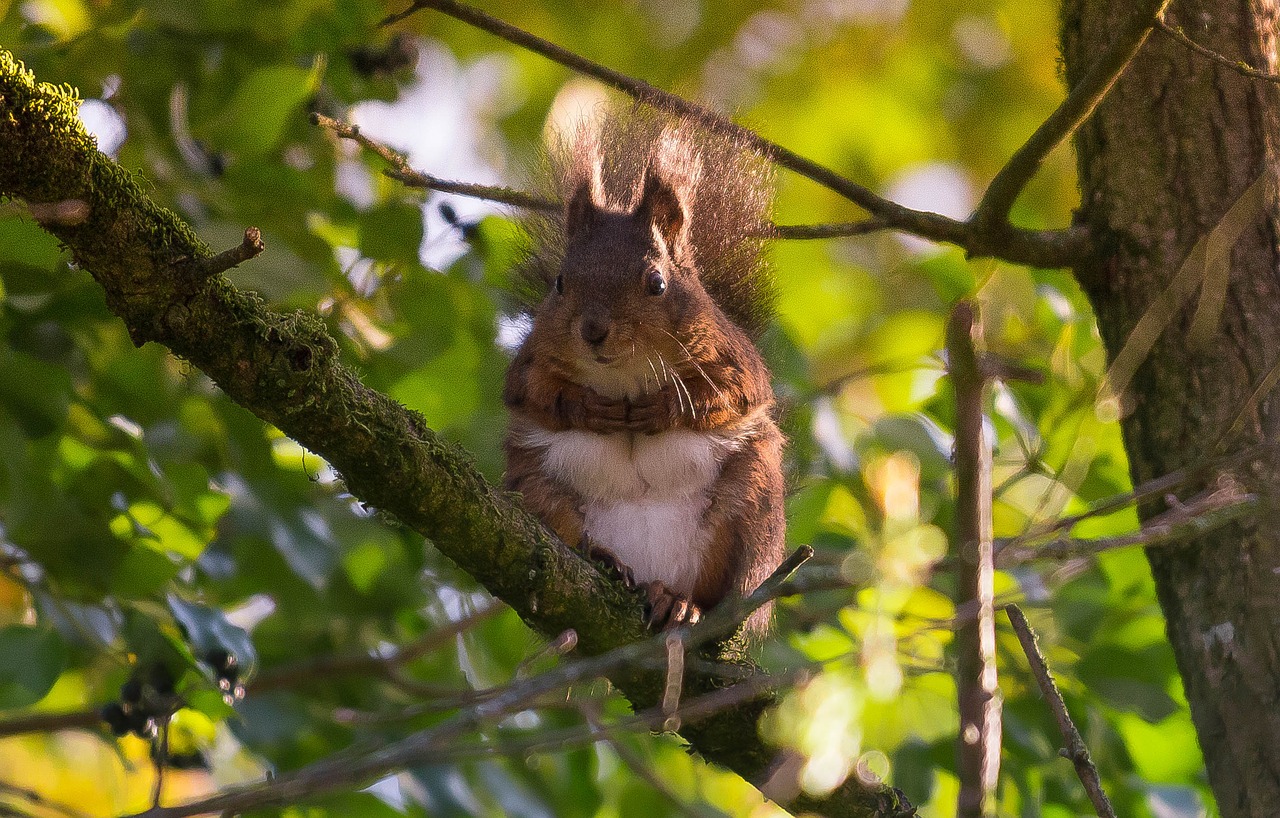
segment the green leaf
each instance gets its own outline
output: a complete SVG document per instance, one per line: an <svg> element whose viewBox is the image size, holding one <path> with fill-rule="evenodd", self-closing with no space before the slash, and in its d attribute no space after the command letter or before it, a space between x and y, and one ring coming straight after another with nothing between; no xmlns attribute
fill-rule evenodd
<svg viewBox="0 0 1280 818"><path fill-rule="evenodd" d="M385 262L410 262L416 264L418 260L418 251L423 239L423 219L421 210L416 207L400 204L390 204L373 208L360 214L359 220L360 251L366 257Z"/></svg>
<svg viewBox="0 0 1280 818"><path fill-rule="evenodd" d="M0 688L0 709L26 707L39 701L51 690L64 668L67 658L65 645L54 630L15 625L0 629Z"/></svg>
<svg viewBox="0 0 1280 818"><path fill-rule="evenodd" d="M257 655L252 639L244 629L231 623L220 609L196 602L190 602L170 592L165 598L175 619L184 629L186 638L196 655L202 657L212 650L224 649L235 657L245 679L256 669Z"/></svg>
<svg viewBox="0 0 1280 818"><path fill-rule="evenodd" d="M270 152L276 147L290 118L302 116L298 108L315 93L323 72L323 60L317 59L310 70L292 66L278 65L256 69L242 82L216 122L210 127L215 146L232 153L242 160L252 160Z"/></svg>
<svg viewBox="0 0 1280 818"><path fill-rule="evenodd" d="M66 371L6 347L0 347L0 372L5 373L0 379L0 406L8 409L22 426L28 437L38 438L57 430L65 420L70 402L71 382Z"/></svg>

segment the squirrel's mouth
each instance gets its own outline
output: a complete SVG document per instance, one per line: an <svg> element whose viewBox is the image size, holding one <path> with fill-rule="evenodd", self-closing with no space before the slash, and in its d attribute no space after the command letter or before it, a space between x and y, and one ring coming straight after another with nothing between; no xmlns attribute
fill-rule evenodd
<svg viewBox="0 0 1280 818"><path fill-rule="evenodd" d="M621 355L612 355L596 354L594 357L594 361L599 364L607 366L616 362L620 359Z"/></svg>

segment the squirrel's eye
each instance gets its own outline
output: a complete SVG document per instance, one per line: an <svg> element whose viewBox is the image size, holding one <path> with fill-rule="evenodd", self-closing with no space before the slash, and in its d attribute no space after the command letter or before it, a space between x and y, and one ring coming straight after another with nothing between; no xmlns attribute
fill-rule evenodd
<svg viewBox="0 0 1280 818"><path fill-rule="evenodd" d="M665 278L659 271L651 271L648 275L646 284L648 293L655 296L662 295L668 286Z"/></svg>
<svg viewBox="0 0 1280 818"><path fill-rule="evenodd" d="M558 294L563 294L564 290L563 283L563 275L557 275L554 283L555 289Z"/></svg>

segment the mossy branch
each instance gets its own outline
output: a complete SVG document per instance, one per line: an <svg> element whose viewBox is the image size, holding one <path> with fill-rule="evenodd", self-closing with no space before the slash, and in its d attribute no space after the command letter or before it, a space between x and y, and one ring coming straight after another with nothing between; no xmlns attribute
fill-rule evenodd
<svg viewBox="0 0 1280 818"><path fill-rule="evenodd" d="M573 627L582 653L593 656L644 638L639 600L558 541L513 499L487 484L464 451L431 432L422 417L367 386L338 360L337 346L316 315L273 311L255 295L235 289L217 269L214 254L178 216L152 202L129 173L99 152L77 116L78 98L74 89L39 83L7 52L0 50L0 197L20 199L32 205L78 200L88 207L84 218L73 223L46 221L41 225L70 249L76 261L103 287L109 308L122 319L135 343L159 342L210 376L231 399L327 460L341 473L351 493L420 533L494 595L511 606L531 628L551 637ZM756 721L773 697L766 693L685 726L681 733L701 754L759 785L765 780L774 754L757 736ZM791 806L831 815L864 816L905 814L892 790L871 791L852 781L824 799L798 799ZM665 682L663 671L630 664L608 674L638 710L658 704ZM687 673L686 694L692 697L743 678L742 657L725 657L737 663L723 675L702 666Z"/></svg>

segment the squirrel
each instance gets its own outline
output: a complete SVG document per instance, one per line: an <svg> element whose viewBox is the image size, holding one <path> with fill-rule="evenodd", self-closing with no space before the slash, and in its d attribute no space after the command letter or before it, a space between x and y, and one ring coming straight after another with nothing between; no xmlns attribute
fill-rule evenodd
<svg viewBox="0 0 1280 818"><path fill-rule="evenodd" d="M770 280L761 255L772 182L765 163L728 140L685 123L614 112L594 129L582 128L551 158L564 206L531 228L534 244L524 275L542 296L531 308L532 326L507 370L503 397L511 418L505 442L507 489L523 494L524 504L562 539L644 594L646 623L655 630L696 623L706 611L730 597L747 595L772 573L784 556L785 518L782 464L783 437L775 422L770 374L752 339L771 307ZM749 617L743 628L748 637L762 637L771 619L771 605Z"/></svg>

